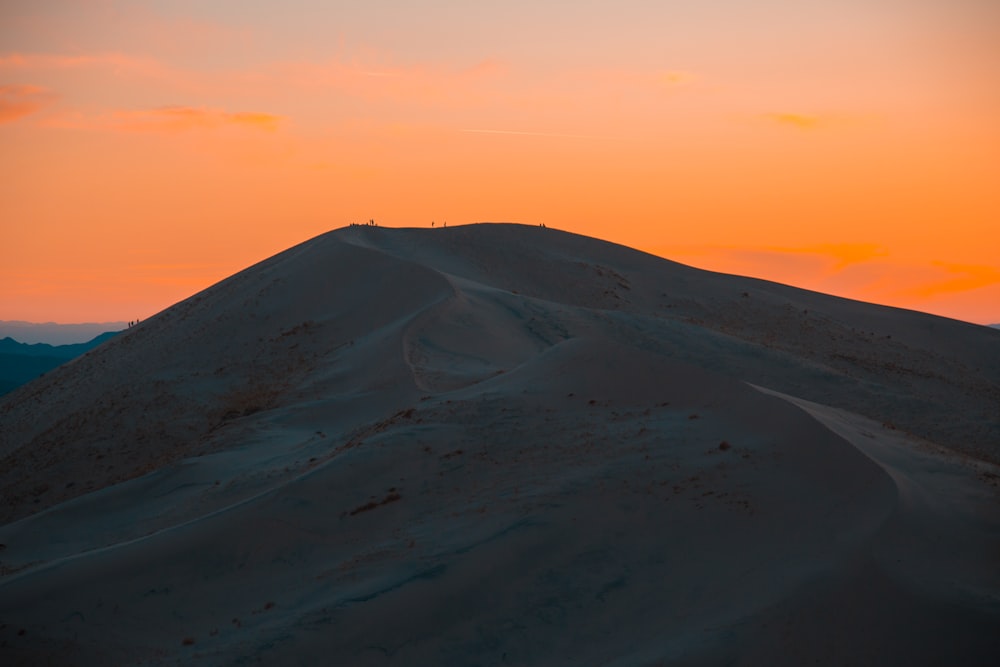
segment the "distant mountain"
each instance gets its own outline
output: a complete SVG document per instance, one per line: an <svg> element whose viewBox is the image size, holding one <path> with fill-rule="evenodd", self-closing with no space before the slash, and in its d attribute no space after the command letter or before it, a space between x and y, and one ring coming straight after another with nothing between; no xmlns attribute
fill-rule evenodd
<svg viewBox="0 0 1000 667"><path fill-rule="evenodd" d="M105 332L85 343L62 345L51 345L42 343L28 344L20 342L10 337L0 338L0 395L5 394L101 344L115 336L119 332Z"/></svg>
<svg viewBox="0 0 1000 667"><path fill-rule="evenodd" d="M1000 323L998 323L996 324L987 325L990 326L990 327L1000 329Z"/></svg>
<svg viewBox="0 0 1000 667"><path fill-rule="evenodd" d="M11 337L23 343L43 343L55 346L74 344L80 344L91 341L94 337L105 332L118 331L126 328L127 322L108 322L64 324L50 322L42 323L19 321L8 321L0 320L0 338Z"/></svg>

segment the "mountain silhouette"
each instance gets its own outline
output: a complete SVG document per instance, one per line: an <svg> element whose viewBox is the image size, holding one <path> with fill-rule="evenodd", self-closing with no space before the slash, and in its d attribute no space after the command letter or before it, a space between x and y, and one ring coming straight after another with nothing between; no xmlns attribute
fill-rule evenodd
<svg viewBox="0 0 1000 667"><path fill-rule="evenodd" d="M90 350L115 336L118 332L105 332L84 343L60 345L51 345L42 343L28 344L19 342L10 337L0 338L0 396L30 381L72 359Z"/></svg>

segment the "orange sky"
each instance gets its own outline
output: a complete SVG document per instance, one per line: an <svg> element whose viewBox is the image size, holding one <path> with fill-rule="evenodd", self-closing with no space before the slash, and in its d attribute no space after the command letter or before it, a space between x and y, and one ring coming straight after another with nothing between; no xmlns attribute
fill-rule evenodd
<svg viewBox="0 0 1000 667"><path fill-rule="evenodd" d="M54 0L46 3L0 3L0 320L93 321L143 318L266 256L329 229L373 217L387 227L490 221L538 223L617 241L703 268L757 276L832 293L980 322L1000 322L1000 3L990 0L741 0L458 3L308 2Z"/></svg>

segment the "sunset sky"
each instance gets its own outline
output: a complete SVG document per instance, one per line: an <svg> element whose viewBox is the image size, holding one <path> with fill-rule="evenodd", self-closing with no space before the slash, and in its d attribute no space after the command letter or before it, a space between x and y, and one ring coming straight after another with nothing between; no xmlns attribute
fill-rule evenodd
<svg viewBox="0 0 1000 667"><path fill-rule="evenodd" d="M700 267L776 280L807 288L984 323L1000 321L1000 3L993 0L796 0L430 1L54 0L39 2L0 0L0 320L79 322L145 318L248 265L329 229L374 218L385 227L501 221L539 224L604 238Z"/></svg>

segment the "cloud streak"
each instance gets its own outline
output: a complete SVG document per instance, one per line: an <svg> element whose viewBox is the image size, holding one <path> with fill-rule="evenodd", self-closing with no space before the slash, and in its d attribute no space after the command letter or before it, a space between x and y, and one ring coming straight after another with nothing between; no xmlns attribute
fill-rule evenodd
<svg viewBox="0 0 1000 667"><path fill-rule="evenodd" d="M771 112L758 115L758 120L762 120L772 125L803 131L815 131L835 128L856 127L868 125L878 122L878 117L870 114L816 113L782 112Z"/></svg>
<svg viewBox="0 0 1000 667"><path fill-rule="evenodd" d="M843 243L839 244L822 244L800 247L770 247L766 250L778 253L798 255L799 254L814 255L834 260L833 271L839 271L853 265L868 262L872 260L888 256L888 250L876 244L858 243Z"/></svg>
<svg viewBox="0 0 1000 667"><path fill-rule="evenodd" d="M461 129L460 132L467 133L486 134L509 135L562 138L587 139L607 139L607 137L592 135L586 135L546 132L509 130L501 129Z"/></svg>
<svg viewBox="0 0 1000 667"><path fill-rule="evenodd" d="M135 57L120 53L77 54L27 53L14 52L0 55L0 71L29 71L95 69L110 69L119 73L125 71L141 74L162 74L168 69L155 60Z"/></svg>
<svg viewBox="0 0 1000 667"><path fill-rule="evenodd" d="M37 122L38 126L55 129L106 132L126 132L172 134L196 131L220 131L228 128L270 133L277 131L285 120L284 116L270 113L251 111L233 112L217 109L189 106L166 106L151 109L115 110L97 114L90 114L72 110L49 114Z"/></svg>
<svg viewBox="0 0 1000 667"><path fill-rule="evenodd" d="M928 282L902 291L900 296L915 297L924 299L944 295L974 290L1000 284L1000 269L991 266L943 263L934 261L933 265L951 277L932 282Z"/></svg>
<svg viewBox="0 0 1000 667"><path fill-rule="evenodd" d="M41 87L28 85L6 85L0 87L0 124L9 123L36 112L48 104L52 97L48 90Z"/></svg>
<svg viewBox="0 0 1000 667"><path fill-rule="evenodd" d="M892 256L887 249L875 244L852 243L848 244L821 244L799 247L771 247L752 249L718 246L651 248L655 254L708 269L774 280L827 293L912 308L925 309L932 303L944 303L948 300L986 298L1000 287L1000 267L986 265L933 262L928 263ZM987 290L977 297L970 294L979 290Z"/></svg>
<svg viewBox="0 0 1000 667"><path fill-rule="evenodd" d="M348 96L372 102L416 103L427 106L492 104L505 98L495 87L507 77L508 67L501 61L488 58L457 67L433 62L395 62L388 56L376 54L361 58L336 58L325 60L275 61L254 67L204 71L180 68L159 60L115 52L74 54L10 52L0 55L0 73L20 76L31 75L40 79L71 76L79 83L85 77L96 77L94 86L120 85L120 77L134 80L137 86L150 85L174 95L217 96L221 93L239 96L249 93L255 96L268 95Z"/></svg>
<svg viewBox="0 0 1000 667"><path fill-rule="evenodd" d="M283 117L274 114L258 112L229 112L221 110L182 106L168 106L155 109L132 111L118 111L113 114L116 128L134 131L179 132L200 129L216 129L226 127L235 127L269 131L276 131Z"/></svg>
<svg viewBox="0 0 1000 667"><path fill-rule="evenodd" d="M779 125L796 128L802 130L808 130L815 129L825 124L818 116L795 113L769 113L764 115L764 118L773 122Z"/></svg>

